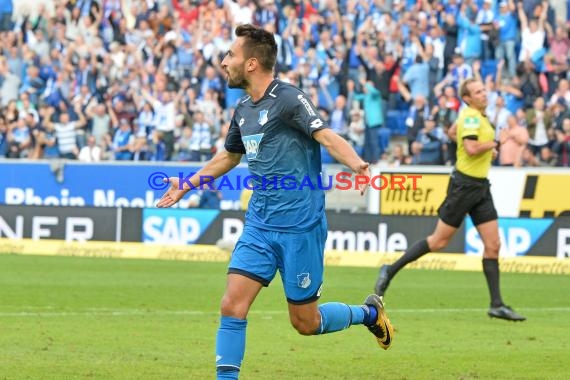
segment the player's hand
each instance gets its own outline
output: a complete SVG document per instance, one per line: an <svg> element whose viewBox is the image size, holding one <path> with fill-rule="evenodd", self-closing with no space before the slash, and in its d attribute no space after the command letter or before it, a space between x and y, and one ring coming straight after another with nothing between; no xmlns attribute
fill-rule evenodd
<svg viewBox="0 0 570 380"><path fill-rule="evenodd" d="M361 195L364 195L366 191L370 184L370 181L371 177L369 167L369 163L365 162L364 162L359 165L359 166L355 173L358 176L363 176L369 179L367 180L365 184L359 184L359 188Z"/></svg>
<svg viewBox="0 0 570 380"><path fill-rule="evenodd" d="M499 152L498 152L497 148L493 148L492 153L492 157L494 161L497 157Z"/></svg>
<svg viewBox="0 0 570 380"><path fill-rule="evenodd" d="M166 208L170 207L175 204L186 194L189 189L183 189L180 185L180 179L177 177L170 177L164 179L165 183L171 183L171 186L165 194L161 198L158 202L156 206L159 208Z"/></svg>

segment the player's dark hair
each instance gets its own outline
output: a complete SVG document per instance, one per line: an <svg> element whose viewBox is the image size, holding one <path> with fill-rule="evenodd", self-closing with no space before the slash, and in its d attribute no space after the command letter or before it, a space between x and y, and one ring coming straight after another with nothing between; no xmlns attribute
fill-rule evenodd
<svg viewBox="0 0 570 380"><path fill-rule="evenodd" d="M264 69L272 72L276 63L277 51L277 46L273 34L259 27L249 24L245 24L237 27L235 33L237 37L243 37L245 40L243 47L245 59L255 57Z"/></svg>

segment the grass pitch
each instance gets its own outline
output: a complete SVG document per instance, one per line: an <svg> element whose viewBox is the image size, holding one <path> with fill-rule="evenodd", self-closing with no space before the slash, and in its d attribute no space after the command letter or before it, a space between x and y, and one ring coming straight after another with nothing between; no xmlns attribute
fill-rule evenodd
<svg viewBox="0 0 570 380"><path fill-rule="evenodd" d="M225 264L209 263L0 255L0 379L154 379L215 379L214 347L218 318L218 305L225 286ZM570 373L570 332L570 276L502 274L503 295L506 301L529 319L524 323L513 323L489 319L486 315L488 297L483 273L404 270L393 282L386 299L388 313L397 330L392 348L388 351L381 350L370 333L360 325L338 333L315 337L300 337L289 324L280 278L260 294L249 317L246 354L242 370L241 379L505 379L567 379ZM370 292L376 277L376 269L327 267L322 301L361 302Z"/></svg>

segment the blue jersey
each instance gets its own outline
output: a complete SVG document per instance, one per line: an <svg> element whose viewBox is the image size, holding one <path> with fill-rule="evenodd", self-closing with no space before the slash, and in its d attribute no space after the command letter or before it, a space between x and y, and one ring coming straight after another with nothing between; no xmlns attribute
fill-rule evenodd
<svg viewBox="0 0 570 380"><path fill-rule="evenodd" d="M323 219L325 206L324 193L322 189L320 144L311 137L314 132L328 127L304 93L294 86L275 79L260 100L254 103L249 96L240 101L234 113L224 147L228 152L245 154L252 177L253 193L246 216L246 221L251 225L262 229L278 231L301 232L310 229Z"/></svg>

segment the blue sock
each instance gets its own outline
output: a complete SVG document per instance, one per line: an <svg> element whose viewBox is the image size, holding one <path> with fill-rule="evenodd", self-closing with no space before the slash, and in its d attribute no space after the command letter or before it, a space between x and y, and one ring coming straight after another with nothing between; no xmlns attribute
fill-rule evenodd
<svg viewBox="0 0 570 380"><path fill-rule="evenodd" d="M246 331L247 321L227 316L221 316L220 321L220 326L218 330L216 344L216 354L217 380L225 379L232 380L238 379L239 372L245 351Z"/></svg>
<svg viewBox="0 0 570 380"><path fill-rule="evenodd" d="M326 303L319 306L319 310L321 315L321 325L317 334L324 334L342 330L347 328L352 325L363 324L368 313L361 304L357 306L334 302Z"/></svg>
<svg viewBox="0 0 570 380"><path fill-rule="evenodd" d="M377 320L378 316L378 313L376 308L368 305L364 305L365 309L366 309L365 313L365 317L363 323L363 324L367 326L371 326L375 324Z"/></svg>

